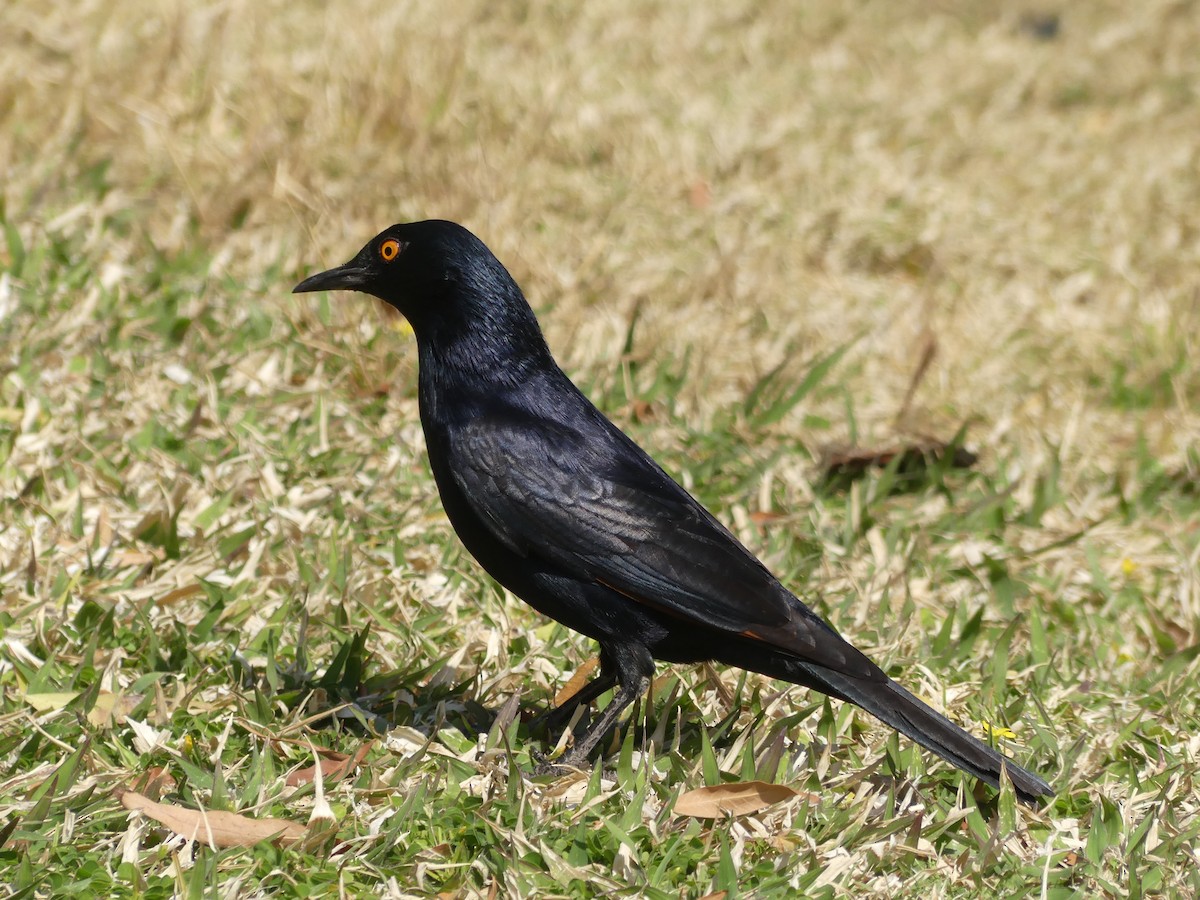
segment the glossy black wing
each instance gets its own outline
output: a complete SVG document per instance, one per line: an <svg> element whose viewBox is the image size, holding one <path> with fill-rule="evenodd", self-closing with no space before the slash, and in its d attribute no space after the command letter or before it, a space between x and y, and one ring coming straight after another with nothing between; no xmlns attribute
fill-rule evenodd
<svg viewBox="0 0 1200 900"><path fill-rule="evenodd" d="M542 419L494 415L476 419L458 430L449 446L453 476L477 515L505 545L518 554L543 558L574 577L601 583L631 599L677 617L767 643L846 674L872 676L879 670L785 589L741 543L631 441L611 425L590 434Z"/></svg>

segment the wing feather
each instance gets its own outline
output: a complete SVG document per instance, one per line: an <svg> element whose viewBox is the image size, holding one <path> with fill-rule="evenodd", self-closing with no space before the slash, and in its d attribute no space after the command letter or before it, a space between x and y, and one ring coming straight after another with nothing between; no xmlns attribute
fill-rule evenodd
<svg viewBox="0 0 1200 900"><path fill-rule="evenodd" d="M494 415L478 418L459 429L450 445L452 473L471 507L501 542L518 554L547 560L573 577L601 583L635 601L697 624L762 641L846 674L872 675L879 670L783 587L737 539L615 426L597 437L549 421Z"/></svg>

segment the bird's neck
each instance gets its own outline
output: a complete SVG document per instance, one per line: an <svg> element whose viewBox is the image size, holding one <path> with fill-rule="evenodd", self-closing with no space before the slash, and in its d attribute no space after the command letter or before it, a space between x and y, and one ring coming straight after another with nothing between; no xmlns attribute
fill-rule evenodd
<svg viewBox="0 0 1200 900"><path fill-rule="evenodd" d="M477 266L449 269L445 278L428 286L413 309L402 309L412 325L418 342L420 393L425 408L440 407L445 413L457 409L469 415L469 410L481 407L557 369L534 314L518 285L498 262L491 266Z"/></svg>
<svg viewBox="0 0 1200 900"><path fill-rule="evenodd" d="M543 340L538 335L540 346L530 347L524 342L516 342L498 339L496 335L488 335L486 340L479 340L473 335L465 334L450 340L423 341L418 335L418 350L422 381L428 376L440 389L458 392L479 390L484 393L519 385L540 369L553 362Z"/></svg>
<svg viewBox="0 0 1200 900"><path fill-rule="evenodd" d="M418 345L422 392L432 391L452 403L461 404L516 388L542 372L557 368L536 320L524 299L519 302L460 304L457 316L445 310L423 322L413 322Z"/></svg>

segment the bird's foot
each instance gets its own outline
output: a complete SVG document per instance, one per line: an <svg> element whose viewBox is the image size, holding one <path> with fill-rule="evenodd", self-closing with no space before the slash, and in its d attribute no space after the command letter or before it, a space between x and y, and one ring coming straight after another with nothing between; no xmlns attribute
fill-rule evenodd
<svg viewBox="0 0 1200 900"><path fill-rule="evenodd" d="M557 707L545 709L535 714L524 723L530 734L538 734L542 733L557 734L562 732L570 723L571 718L574 712L574 708Z"/></svg>
<svg viewBox="0 0 1200 900"><path fill-rule="evenodd" d="M552 776L561 777L576 771L588 772L591 767L586 757L580 758L571 750L557 758L553 759L542 753L535 751L530 754L534 762L532 774L536 776Z"/></svg>

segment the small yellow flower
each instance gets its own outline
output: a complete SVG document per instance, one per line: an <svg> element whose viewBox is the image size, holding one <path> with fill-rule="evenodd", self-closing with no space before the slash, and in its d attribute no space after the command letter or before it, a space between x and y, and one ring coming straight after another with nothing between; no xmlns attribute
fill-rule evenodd
<svg viewBox="0 0 1200 900"><path fill-rule="evenodd" d="M1015 739L1017 736L1013 730L1004 726L994 725L984 720L979 721L985 732L1001 739Z"/></svg>
<svg viewBox="0 0 1200 900"><path fill-rule="evenodd" d="M1121 560L1121 571L1127 577L1133 574L1139 567L1138 563L1127 557Z"/></svg>

